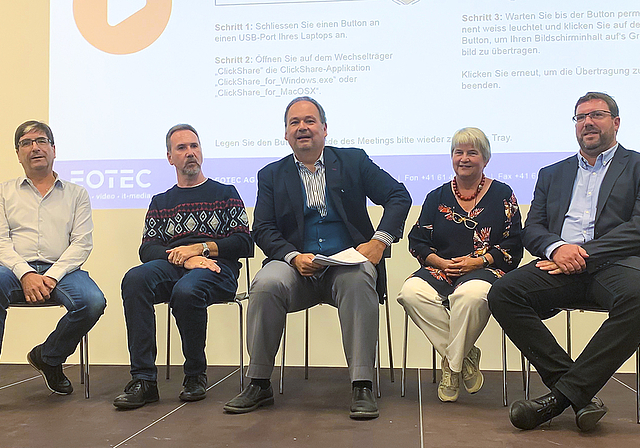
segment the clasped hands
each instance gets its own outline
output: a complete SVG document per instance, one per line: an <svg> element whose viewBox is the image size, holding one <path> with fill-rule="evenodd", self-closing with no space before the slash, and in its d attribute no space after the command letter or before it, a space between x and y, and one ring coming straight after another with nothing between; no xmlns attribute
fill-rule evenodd
<svg viewBox="0 0 640 448"><path fill-rule="evenodd" d="M468 256L456 257L450 259L446 259L431 253L429 262L442 271L449 277L459 277L475 270L482 268L483 264L483 259L481 258Z"/></svg>
<svg viewBox="0 0 640 448"><path fill-rule="evenodd" d="M195 269L208 269L214 272L219 273L221 270L217 263L214 259L207 258L201 255L203 247L200 243L190 245L182 246L166 250L168 257L168 261L174 265L181 266L188 270Z"/></svg>
<svg viewBox="0 0 640 448"><path fill-rule="evenodd" d="M57 285L57 281L51 277L45 276L32 271L25 274L20 279L24 296L27 303L43 303L50 298L50 294Z"/></svg>
<svg viewBox="0 0 640 448"><path fill-rule="evenodd" d="M536 263L536 267L553 275L562 274L568 275L581 273L586 270L586 260L589 256L585 249L579 245L571 244L565 244L555 249L552 254L552 260L541 260Z"/></svg>
<svg viewBox="0 0 640 448"><path fill-rule="evenodd" d="M309 253L297 254L292 260L291 263L298 271L302 276L309 277L313 276L320 270L326 267L313 262L315 255ZM382 258L384 250L386 249L386 244L378 240L373 239L369 241L361 244L356 247L356 250L366 257L369 261L375 265L379 263Z"/></svg>

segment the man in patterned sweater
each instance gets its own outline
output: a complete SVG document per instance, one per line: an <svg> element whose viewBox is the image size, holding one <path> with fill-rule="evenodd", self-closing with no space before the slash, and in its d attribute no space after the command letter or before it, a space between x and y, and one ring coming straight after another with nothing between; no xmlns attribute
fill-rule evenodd
<svg viewBox="0 0 640 448"><path fill-rule="evenodd" d="M205 398L207 382L206 372L205 343L208 305L231 300L235 295L240 266L238 258L251 255L253 245L249 232L246 211L235 187L219 183L204 176L201 170L203 159L198 133L191 125L179 124L170 129L166 137L168 162L176 168L177 184L167 191L153 197L146 217L142 244L138 253L143 264L128 271L122 282L122 295L127 328L132 380L126 385L124 393L117 396L113 403L116 408L133 409L158 400L156 357L157 352L155 326L154 305L168 300L180 333L185 360L183 389L179 396L181 401L197 401Z"/></svg>

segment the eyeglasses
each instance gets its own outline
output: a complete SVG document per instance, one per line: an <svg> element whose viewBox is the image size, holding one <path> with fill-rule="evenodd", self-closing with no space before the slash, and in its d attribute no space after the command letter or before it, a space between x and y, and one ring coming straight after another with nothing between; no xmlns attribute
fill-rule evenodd
<svg viewBox="0 0 640 448"><path fill-rule="evenodd" d="M50 143L50 139L43 137L39 137L35 139L26 139L20 140L17 145L21 148L26 148L31 147L34 142L35 142L38 147L44 147Z"/></svg>
<svg viewBox="0 0 640 448"><path fill-rule="evenodd" d="M476 228L478 224L477 222L470 218L461 215L454 211L452 213L452 218L453 222L458 224L460 223L464 223L465 227L470 230L472 230Z"/></svg>
<svg viewBox="0 0 640 448"><path fill-rule="evenodd" d="M591 118L592 120L597 121L602 120L608 116L614 116L611 112L603 110L597 110L584 114L578 114L572 117L573 121L577 123L581 123L585 121L587 117Z"/></svg>

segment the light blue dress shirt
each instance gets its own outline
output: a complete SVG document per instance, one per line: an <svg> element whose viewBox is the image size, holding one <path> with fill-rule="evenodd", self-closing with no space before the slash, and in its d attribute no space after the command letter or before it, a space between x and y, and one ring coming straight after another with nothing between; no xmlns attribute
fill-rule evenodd
<svg viewBox="0 0 640 448"><path fill-rule="evenodd" d="M546 248L545 253L548 259L551 259L551 255L556 248L564 244L574 244L581 245L593 238L599 191L612 159L618 147L617 142L613 147L599 154L592 167L580 153L577 154L578 160L578 170L574 184L570 206L564 218L561 234L562 240L552 244Z"/></svg>

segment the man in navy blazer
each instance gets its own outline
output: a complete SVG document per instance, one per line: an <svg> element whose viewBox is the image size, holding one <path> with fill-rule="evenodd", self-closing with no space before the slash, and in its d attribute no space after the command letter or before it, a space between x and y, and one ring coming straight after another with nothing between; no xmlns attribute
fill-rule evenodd
<svg viewBox="0 0 640 448"><path fill-rule="evenodd" d="M294 153L268 165L258 173L258 195L254 214L253 237L267 258L251 284L248 312L248 350L252 358L246 376L252 380L248 387L224 406L225 411L231 413L248 412L274 402L270 380L287 313L309 308L319 303L328 303L338 308L344 347L352 383L350 416L356 420L378 417L377 404L372 392L372 385L378 329L378 303L385 288L383 251L402 236L404 223L411 204L411 199L405 187L371 161L362 149L325 147L327 125L324 110L313 98L299 96L288 105L285 112L285 137ZM352 246L368 259L365 263L353 266L335 266L327 268L312 261L317 254L330 256ZM367 212L367 198L385 209L378 227L374 229Z"/></svg>
<svg viewBox="0 0 640 448"><path fill-rule="evenodd" d="M633 353L640 342L640 154L623 148L616 140L620 119L617 103L608 95L591 91L579 99L575 107L576 134L580 149L578 154L540 170L532 204L522 235L524 246L539 259L509 273L494 283L488 297L489 305L494 316L514 343L536 368L550 393L537 399L516 401L510 407L510 419L513 425L521 429L531 429L563 412L570 405L576 413L576 424L582 432L592 430L608 410L600 400L594 397L612 375ZM596 308L608 310L609 316L577 359L573 361L541 321L557 313L562 308Z"/></svg>

